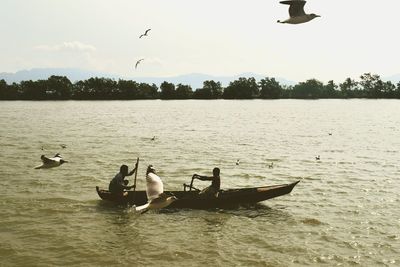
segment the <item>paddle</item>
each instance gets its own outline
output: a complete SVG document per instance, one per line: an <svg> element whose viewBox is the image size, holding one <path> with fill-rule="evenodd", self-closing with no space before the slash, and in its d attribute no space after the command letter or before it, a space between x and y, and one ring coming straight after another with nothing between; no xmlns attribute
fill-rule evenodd
<svg viewBox="0 0 400 267"><path fill-rule="evenodd" d="M137 191L136 190L136 183L138 170L139 158L138 156L137 161L135 166L136 166L134 181L134 188L133 192Z"/></svg>
<svg viewBox="0 0 400 267"><path fill-rule="evenodd" d="M137 161L135 167L136 167L134 181L134 185L132 195L133 200L135 203L135 199L136 183L137 178L138 166L139 162L139 158L138 156Z"/></svg>
<svg viewBox="0 0 400 267"><path fill-rule="evenodd" d="M192 178L189 189L189 191L192 191L193 184L195 177L195 175L193 175Z"/></svg>
<svg viewBox="0 0 400 267"><path fill-rule="evenodd" d="M200 191L200 190L194 187L193 184L193 183L195 179L196 175L193 175L192 178L190 185L188 185L184 183L184 191L186 191L186 187L189 187L189 192L193 190L191 189L197 190L195 191Z"/></svg>

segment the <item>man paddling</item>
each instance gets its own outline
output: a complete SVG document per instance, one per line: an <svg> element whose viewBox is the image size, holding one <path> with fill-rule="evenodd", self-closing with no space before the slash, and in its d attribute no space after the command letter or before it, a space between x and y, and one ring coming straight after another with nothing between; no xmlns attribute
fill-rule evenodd
<svg viewBox="0 0 400 267"><path fill-rule="evenodd" d="M200 195L207 196L213 196L218 197L219 192L220 188L220 169L216 167L213 170L213 176L201 176L197 174L192 175L192 179L197 179L203 181L212 181L211 185L208 187L207 187L200 192Z"/></svg>
<svg viewBox="0 0 400 267"><path fill-rule="evenodd" d="M123 179L127 176L130 176L134 174L137 169L137 164L136 162L135 167L132 171L128 173L128 166L126 165L121 165L120 170L120 172L116 174L114 178L110 181L109 187L109 191L114 194L117 195L123 196L127 196L128 193L123 190L128 190L134 188L135 186L136 185L128 186L127 185L129 181Z"/></svg>

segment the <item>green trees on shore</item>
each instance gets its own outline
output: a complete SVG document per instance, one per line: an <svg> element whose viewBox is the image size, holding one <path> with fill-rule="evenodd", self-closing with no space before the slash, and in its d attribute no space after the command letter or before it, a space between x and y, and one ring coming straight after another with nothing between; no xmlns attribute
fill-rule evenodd
<svg viewBox="0 0 400 267"><path fill-rule="evenodd" d="M203 87L194 90L188 85L163 82L159 88L154 84L140 83L130 80L117 80L102 78L93 78L73 83L65 76L51 76L47 80L23 81L19 83L7 84L4 80L0 80L0 100L66 100L70 99L79 100L122 100L145 99L254 99L258 98L265 99L279 99L283 98L306 99L335 98L395 98L400 99L400 83L394 84L389 81L382 81L378 74L363 73L358 81L348 78L340 84L336 84L332 81L324 83L315 79L310 79L292 86L281 85L275 78L266 77L257 82L255 78L239 78L229 83L224 89L220 82L209 80L203 82Z"/></svg>
<svg viewBox="0 0 400 267"><path fill-rule="evenodd" d="M217 99L222 98L223 93L223 89L221 84L220 82L216 82L212 80L208 80L203 82L203 87L201 88L196 90L193 94L193 98L198 99Z"/></svg>
<svg viewBox="0 0 400 267"><path fill-rule="evenodd" d="M285 97L283 93L284 88L279 84L280 83L274 79L276 78L268 78L268 77L263 79L259 82L260 92L260 98L267 99L276 99L283 98Z"/></svg>

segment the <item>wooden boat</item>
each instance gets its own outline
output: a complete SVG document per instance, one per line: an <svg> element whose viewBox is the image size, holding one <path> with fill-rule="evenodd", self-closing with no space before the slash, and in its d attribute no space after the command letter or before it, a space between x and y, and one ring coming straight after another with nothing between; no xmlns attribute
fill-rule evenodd
<svg viewBox="0 0 400 267"><path fill-rule="evenodd" d="M187 185L184 184L184 191L165 191L165 193L175 195L178 199L167 207L170 208L207 209L218 208L232 208L244 205L254 204L269 199L284 195L289 194L299 181L293 182L295 183L287 184L249 188L220 190L218 197L210 196L206 197L202 195L199 195L199 190L190 190L194 187L191 187L189 191L186 190ZM97 192L101 199L121 204L129 204L138 206L147 203L146 191L127 191L128 195L124 197L111 194L108 190L103 190L96 186Z"/></svg>

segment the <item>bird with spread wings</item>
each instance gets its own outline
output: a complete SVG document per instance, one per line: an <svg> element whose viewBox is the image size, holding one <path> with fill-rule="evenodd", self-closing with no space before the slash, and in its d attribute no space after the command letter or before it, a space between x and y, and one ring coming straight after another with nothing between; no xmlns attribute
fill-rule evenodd
<svg viewBox="0 0 400 267"><path fill-rule="evenodd" d="M149 36L147 35L148 33L151 29L147 29L144 34L142 34L138 37L141 38L145 36Z"/></svg>
<svg viewBox="0 0 400 267"><path fill-rule="evenodd" d="M304 13L304 7L306 3L306 1L302 0L287 0L285 1L280 1L281 4L289 5L289 12L290 18L286 20L282 21L278 20L277 22L280 23L295 24L299 24L307 22L315 18L320 16L313 13L309 14Z"/></svg>
<svg viewBox="0 0 400 267"><path fill-rule="evenodd" d="M141 59L140 59L136 62L135 67L136 70L138 66L141 62L142 61L145 59L143 58Z"/></svg>

